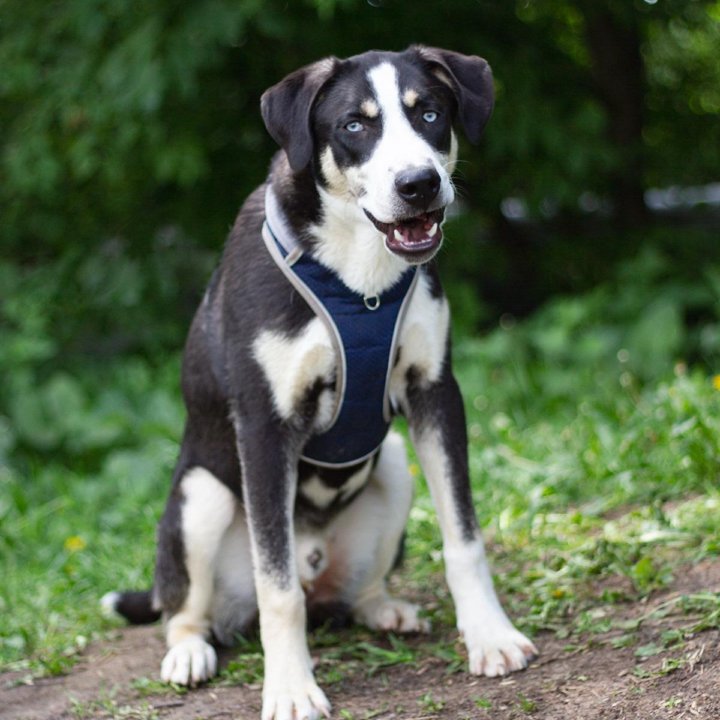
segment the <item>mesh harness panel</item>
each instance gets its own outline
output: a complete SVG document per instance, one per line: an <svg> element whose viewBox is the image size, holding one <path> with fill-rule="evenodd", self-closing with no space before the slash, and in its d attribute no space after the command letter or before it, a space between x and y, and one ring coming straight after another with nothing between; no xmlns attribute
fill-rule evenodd
<svg viewBox="0 0 720 720"><path fill-rule="evenodd" d="M265 204L265 219L262 235L270 254L285 275L328 329L337 358L336 405L329 425L309 440L303 449L302 458L317 465L336 467L353 465L371 456L379 447L387 434L392 416L388 392L389 380L404 315L417 280L417 268L408 268L394 285L379 296L368 298L346 286L336 273L302 250L285 220L273 191L268 187Z"/></svg>

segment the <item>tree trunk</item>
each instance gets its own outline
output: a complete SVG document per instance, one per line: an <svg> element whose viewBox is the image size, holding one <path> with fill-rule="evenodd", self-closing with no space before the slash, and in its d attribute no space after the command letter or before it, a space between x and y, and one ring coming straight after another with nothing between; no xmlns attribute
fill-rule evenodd
<svg viewBox="0 0 720 720"><path fill-rule="evenodd" d="M642 141L645 70L640 48L641 37L638 14L630 8L621 14L611 10L595 0L583 3L587 41L592 63L592 75L601 98L608 111L609 120L608 131L610 140L617 150L619 161L613 177L610 192L618 222L624 227L642 225L647 218L644 196Z"/></svg>

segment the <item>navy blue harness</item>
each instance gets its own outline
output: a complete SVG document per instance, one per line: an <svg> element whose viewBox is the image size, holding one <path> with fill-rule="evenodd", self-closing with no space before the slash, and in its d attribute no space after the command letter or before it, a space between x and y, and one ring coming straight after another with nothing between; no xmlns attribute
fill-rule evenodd
<svg viewBox="0 0 720 720"><path fill-rule="evenodd" d="M263 237L273 259L328 329L338 358L336 386L337 404L329 425L310 439L304 448L302 458L318 465L336 467L352 465L370 456L377 450L387 434L392 416L388 394L389 379L403 317L417 278L417 268L409 268L392 287L379 296L368 298L347 287L336 273L304 252L288 227L273 191L269 188L266 195L266 217L263 229Z"/></svg>

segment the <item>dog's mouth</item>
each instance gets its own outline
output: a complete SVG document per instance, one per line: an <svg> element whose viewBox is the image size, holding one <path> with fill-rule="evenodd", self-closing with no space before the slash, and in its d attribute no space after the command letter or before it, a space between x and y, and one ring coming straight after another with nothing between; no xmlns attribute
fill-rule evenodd
<svg viewBox="0 0 720 720"><path fill-rule="evenodd" d="M385 243L388 250L402 257L410 262L417 263L423 262L432 257L441 244L442 238L442 232L441 225L444 219L445 208L441 208L417 216L400 220L394 223L383 223L376 219L372 214L365 210L367 216L378 230L385 235Z"/></svg>

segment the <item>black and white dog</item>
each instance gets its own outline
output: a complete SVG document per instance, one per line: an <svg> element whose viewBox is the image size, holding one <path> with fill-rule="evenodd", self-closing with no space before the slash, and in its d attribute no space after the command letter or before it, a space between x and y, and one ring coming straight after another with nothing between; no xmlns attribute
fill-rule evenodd
<svg viewBox="0 0 720 720"><path fill-rule="evenodd" d="M265 93L260 107L268 131L283 149L274 159L267 183L251 194L238 215L222 259L193 322L184 354L183 387L188 417L169 500L159 527L157 563L153 593L110 593L103 602L136 623L164 616L168 650L161 667L163 680L195 685L216 673L216 653L208 639L228 642L258 616L265 663L262 718L281 720L329 715L330 704L314 679L306 638L307 614L342 607L367 627L404 633L427 630L416 606L388 595L385 580L397 556L411 504L412 484L402 439L388 430L392 414L404 414L439 516L448 581L473 674L495 676L523 668L537 652L531 642L513 627L496 598L474 511L469 483L464 410L450 362L448 306L432 261L441 244L444 212L455 196L451 178L458 150L451 123L457 119L470 141L477 142L494 105L491 71L483 59L417 45L403 52L370 52L344 60L328 58L294 72Z"/></svg>

